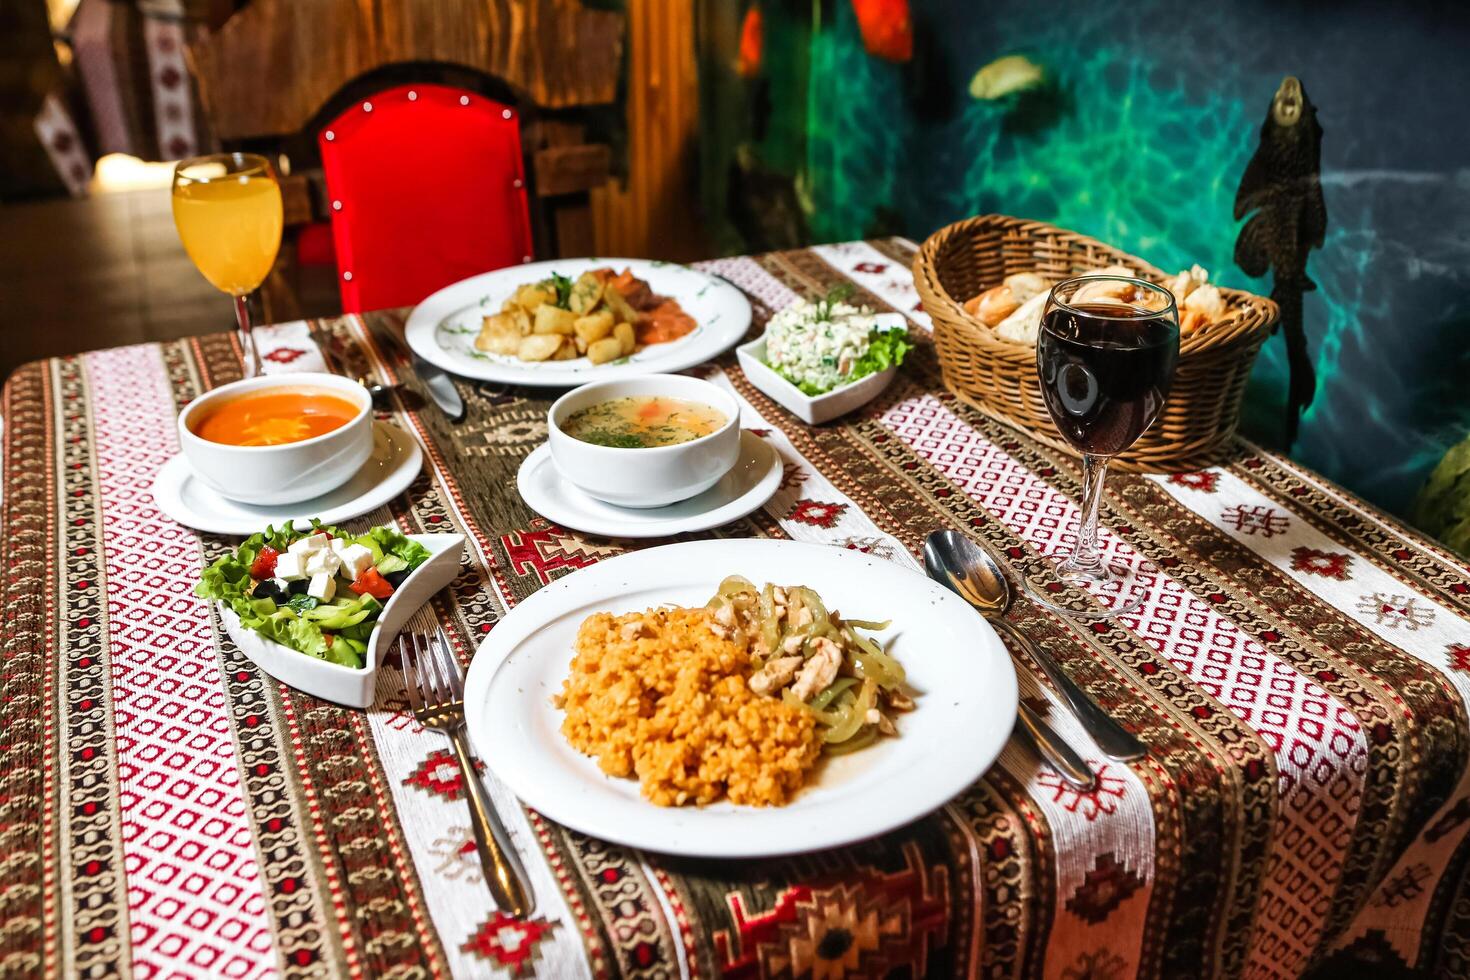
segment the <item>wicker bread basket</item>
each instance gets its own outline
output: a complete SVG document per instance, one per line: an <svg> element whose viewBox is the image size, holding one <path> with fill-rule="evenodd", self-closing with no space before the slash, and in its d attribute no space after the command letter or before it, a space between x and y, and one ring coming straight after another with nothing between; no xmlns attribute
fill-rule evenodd
<svg viewBox="0 0 1470 980"><path fill-rule="evenodd" d="M962 309L961 303L1017 272L1036 272L1054 282L1109 265L1127 266L1143 278L1162 283L1168 278L1155 266L1094 240L1047 224L1000 215L985 215L956 222L934 233L923 244L914 261L914 277L923 305L933 322L934 336L946 386L987 413L1021 428L1052 447L1074 452L1061 438L1040 394L1034 346L1004 341ZM1243 291L1222 289L1229 316L1181 339L1181 354L1171 392L1161 417L1116 464L1130 470L1179 471L1199 469L1220 460L1228 452L1236 428L1246 380L1260 348L1279 315L1274 302Z"/></svg>

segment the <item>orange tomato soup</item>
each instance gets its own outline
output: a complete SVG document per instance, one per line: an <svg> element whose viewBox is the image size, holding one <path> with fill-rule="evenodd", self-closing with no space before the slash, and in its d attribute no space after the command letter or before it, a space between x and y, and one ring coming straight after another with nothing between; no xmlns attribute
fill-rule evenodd
<svg viewBox="0 0 1470 980"><path fill-rule="evenodd" d="M226 401L206 412L192 424L191 430L203 439L217 443L240 446L273 446L303 441L328 433L345 425L359 414L359 408L350 401L324 390L309 388L263 390Z"/></svg>

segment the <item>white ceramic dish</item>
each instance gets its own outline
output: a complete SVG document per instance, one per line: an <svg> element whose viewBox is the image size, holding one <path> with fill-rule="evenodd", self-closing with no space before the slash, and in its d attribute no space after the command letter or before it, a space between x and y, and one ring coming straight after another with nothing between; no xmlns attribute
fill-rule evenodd
<svg viewBox="0 0 1470 980"><path fill-rule="evenodd" d="M421 469L422 455L418 442L402 429L383 421L374 424L371 455L363 466L342 485L325 495L302 503L258 506L225 499L198 477L183 454L171 458L156 474L151 489L156 506L166 515L181 524L207 533L248 536L271 524L278 526L293 520L304 521L314 516L327 523L338 523L361 515L385 504L408 488Z"/></svg>
<svg viewBox="0 0 1470 980"><path fill-rule="evenodd" d="M461 376L508 384L570 388L595 379L606 379L682 370L709 360L738 342L750 327L751 304L741 292L723 279L677 264L625 258L570 258L510 267L470 278L437 291L412 311L404 332L409 345L428 361ZM485 315L496 313L520 285L538 281L557 273L574 278L586 270L607 267L629 271L649 283L656 294L677 300L698 324L696 330L677 341L649 346L628 358L595 366L585 358L563 361L534 363L475 350L474 343Z"/></svg>
<svg viewBox="0 0 1470 980"><path fill-rule="evenodd" d="M516 485L526 505L560 526L611 538L641 538L664 537L722 526L759 508L778 490L784 470L779 455L766 441L748 431L742 433L740 454L735 465L712 487L695 496L664 507L652 508L621 508L596 499L580 491L560 474L551 458L549 447L543 444L530 454L519 469Z"/></svg>
<svg viewBox="0 0 1470 980"><path fill-rule="evenodd" d="M927 814L967 787L989 767L1009 737L1016 716L1017 686L1011 660L990 626L958 597L919 574L874 556L840 548L795 542L745 539L688 542L623 554L560 578L523 601L499 622L473 659L466 686L467 727L481 757L522 801L558 823L609 841L666 853L715 858L757 857L828 848L878 835ZM893 619L893 626L879 635L906 668L918 706L896 720L900 734L854 753L826 760L812 783L785 807L753 808L723 802L700 808L661 808L642 799L636 780L612 778L567 744L558 730L564 715L550 703L566 676L576 630L586 616L597 611L630 612L666 602L702 606L725 575L740 573L756 582L803 583L816 589L829 606L850 614Z"/></svg>
<svg viewBox="0 0 1470 980"><path fill-rule="evenodd" d="M766 344L764 336L737 347L737 356L742 369L753 385L803 421L810 425L822 424L854 410L877 397L896 376L896 366L818 396L807 395L779 374L766 363ZM876 315L876 326L884 330L907 326L907 319L900 314L890 313Z"/></svg>
<svg viewBox="0 0 1470 980"><path fill-rule="evenodd" d="M294 688L329 701L361 709L373 704L377 668L394 639L410 618L434 594L451 583L457 575L465 538L456 534L407 535L430 551L431 557L411 573L388 600L369 639L363 668L352 668L322 660L284 646L242 626L236 614L225 603L215 602L223 626L242 653L269 675Z"/></svg>
<svg viewBox="0 0 1470 980"><path fill-rule="evenodd" d="M178 416L177 425L181 449L197 477L222 497L253 505L274 505L296 503L321 496L343 485L368 461L373 449L373 418L371 397L363 386L352 380L332 374L312 372L262 376L229 383L208 391L190 402ZM208 441L195 434L191 427L208 410L246 395L272 389L304 389L320 389L357 405L358 412L350 422L314 438L273 446L237 446Z"/></svg>
<svg viewBox="0 0 1470 980"><path fill-rule="evenodd" d="M564 478L590 497L627 508L662 507L701 494L720 480L735 465L740 453L740 404L728 391L707 381L680 375L651 375L593 382L567 393L553 403L548 412L548 444L553 461ZM725 414L725 424L713 433L684 443L644 448L616 448L579 441L563 432L560 425L576 412L608 400L639 396L660 396L708 405Z"/></svg>

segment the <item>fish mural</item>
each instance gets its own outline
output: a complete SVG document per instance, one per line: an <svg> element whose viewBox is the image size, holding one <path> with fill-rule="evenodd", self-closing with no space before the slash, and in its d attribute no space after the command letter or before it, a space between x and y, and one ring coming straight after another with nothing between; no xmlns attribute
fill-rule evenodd
<svg viewBox="0 0 1470 980"><path fill-rule="evenodd" d="M1246 167L1235 198L1234 215L1237 220L1249 215L1237 238L1233 258L1242 271L1255 278L1273 272L1272 298L1282 310L1279 326L1284 335L1289 373L1286 413L1286 446L1295 442L1302 412L1311 404L1316 388L1315 372L1303 325L1303 293L1317 288L1306 272L1308 253L1323 246L1328 221L1319 177L1322 130L1316 118L1316 110L1298 79L1289 75L1280 84L1262 127L1258 147Z"/></svg>
<svg viewBox="0 0 1470 980"><path fill-rule="evenodd" d="M868 53L878 58L897 63L906 63L912 58L914 50L914 30L908 0L852 0L852 8L857 20L864 46Z"/></svg>
<svg viewBox="0 0 1470 980"><path fill-rule="evenodd" d="M1000 57L981 67L972 78L967 89L972 98L992 101L1035 88L1043 84L1045 80L1044 70L1029 58L1019 53Z"/></svg>

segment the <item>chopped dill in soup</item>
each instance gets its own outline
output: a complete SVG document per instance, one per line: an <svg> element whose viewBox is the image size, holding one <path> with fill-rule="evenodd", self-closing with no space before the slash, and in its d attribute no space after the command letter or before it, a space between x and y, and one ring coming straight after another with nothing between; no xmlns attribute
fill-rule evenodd
<svg viewBox="0 0 1470 980"><path fill-rule="evenodd" d="M567 435L590 444L619 448L643 448L673 445L690 441L715 432L727 423L726 415L713 407L700 403L659 396L636 396L610 399L572 413L560 426Z"/></svg>

